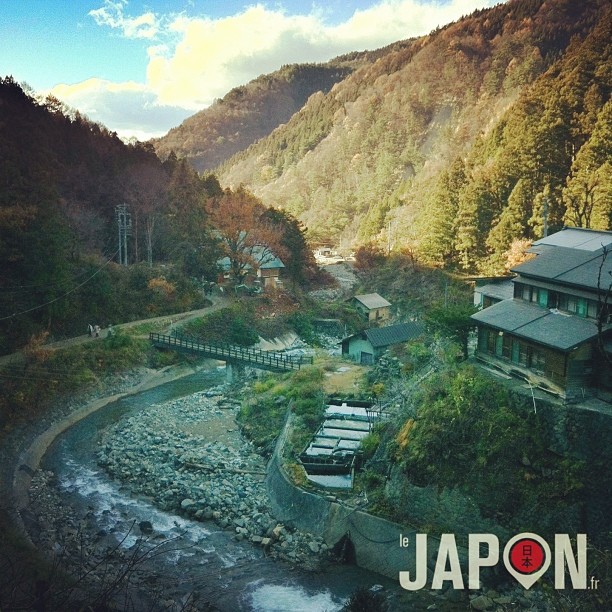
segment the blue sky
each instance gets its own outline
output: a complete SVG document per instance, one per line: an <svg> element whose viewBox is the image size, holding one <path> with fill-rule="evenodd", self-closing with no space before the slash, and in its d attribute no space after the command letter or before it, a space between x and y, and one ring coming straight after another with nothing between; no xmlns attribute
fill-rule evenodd
<svg viewBox="0 0 612 612"><path fill-rule="evenodd" d="M40 94L52 93L66 103L123 136L143 139L164 134L187 117L222 97L232 88L289 63L325 61L348 51L378 48L394 41L425 34L435 28L481 8L497 4L498 0L335 0L308 2L289 0L246 2L235 0L0 0L0 76L11 75L19 82L26 82Z"/></svg>

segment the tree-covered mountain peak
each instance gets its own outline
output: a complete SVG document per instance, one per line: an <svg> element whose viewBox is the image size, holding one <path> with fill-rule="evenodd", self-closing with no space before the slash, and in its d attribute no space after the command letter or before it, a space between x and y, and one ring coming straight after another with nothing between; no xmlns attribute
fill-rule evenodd
<svg viewBox="0 0 612 612"><path fill-rule="evenodd" d="M469 270L502 271L505 255L515 240L539 238L546 222L551 229L567 224L588 225L605 229L610 226L609 150L600 144L608 138L606 102L609 98L610 6L601 0L577 3L566 0L515 0L473 14L428 35L387 48L372 61L364 63L325 94L311 97L301 110L267 136L222 164L217 171L222 184L250 188L268 204L291 211L305 223L313 239L349 248L372 240L389 249L408 249L430 263ZM592 175L586 175L587 157Z"/></svg>

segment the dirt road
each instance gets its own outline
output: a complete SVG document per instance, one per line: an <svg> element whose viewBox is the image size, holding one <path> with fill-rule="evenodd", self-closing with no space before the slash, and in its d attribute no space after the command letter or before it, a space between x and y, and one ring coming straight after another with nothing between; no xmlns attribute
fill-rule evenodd
<svg viewBox="0 0 612 612"><path fill-rule="evenodd" d="M192 319L204 316L225 307L229 304L229 299L225 297L216 296L211 299L213 305L200 309L145 319L114 325L112 329L128 329L149 323L167 323L169 328L178 322L183 323ZM43 346L54 349L77 345L97 340L97 338L86 334L50 343ZM0 368L4 366L11 365L20 362L23 358L22 352L17 352L0 357ZM105 337L109 329L102 329L100 333L101 337Z"/></svg>

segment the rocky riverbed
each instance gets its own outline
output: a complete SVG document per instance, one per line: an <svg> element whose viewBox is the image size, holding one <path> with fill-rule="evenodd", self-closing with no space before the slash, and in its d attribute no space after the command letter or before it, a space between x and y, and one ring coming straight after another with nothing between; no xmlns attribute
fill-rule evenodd
<svg viewBox="0 0 612 612"><path fill-rule="evenodd" d="M311 568L312 583L319 587L337 566L328 566L329 550L319 538L293 530L277 522L271 515L263 482L264 463L249 443L242 438L235 421L238 404L226 396L228 388L216 387L171 400L145 403L146 408L121 419L103 433L92 448L99 465L110 477L100 479L93 473L85 483L81 477L68 483L48 469L36 471L31 481L29 510L22 514L35 545L56 560L57 566L78 580L68 588L51 585L45 596L46 609L66 610L85 602L89 606L106 601L111 596L134 609L187 610L290 609L257 604L258 598L269 598L268 589L287 589L287 569ZM539 593L510 587L501 594L489 589L476 593L457 591L413 593L388 591L393 610L526 609L537 611L549 609ZM69 502L70 491L89 489L102 489L106 505L74 505ZM296 608L295 598L305 595L290 589L291 609L326 610L339 609L343 600L326 598L324 605ZM124 505L138 498L138 511ZM77 437L88 443L90 431ZM172 567L158 562L170 558ZM345 585L349 593L355 586ZM129 381L119 381L122 388Z"/></svg>
<svg viewBox="0 0 612 612"><path fill-rule="evenodd" d="M231 532L237 541L246 540L263 549L268 556L315 569L328 555L328 548L320 538L291 529L275 520L271 514L264 482L265 465L250 443L240 437L235 420L238 405L224 398L218 388L150 407L146 412L122 421L106 432L98 454L99 463L114 478L126 483L135 493L149 497L158 508L200 521L214 521L220 528ZM146 521L138 526L143 533L152 534L156 525Z"/></svg>

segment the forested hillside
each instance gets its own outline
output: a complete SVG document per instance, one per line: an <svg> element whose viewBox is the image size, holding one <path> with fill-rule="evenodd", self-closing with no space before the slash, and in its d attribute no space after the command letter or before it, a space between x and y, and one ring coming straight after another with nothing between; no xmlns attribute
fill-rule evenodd
<svg viewBox="0 0 612 612"><path fill-rule="evenodd" d="M170 155L162 164L150 144L126 145L114 134L50 97L41 102L29 95L10 76L0 80L0 340L0 354L22 347L33 336L45 332L56 338L84 333L88 324L108 325L203 306L202 280L217 281L219 259L225 255L256 267L249 250L255 244L264 245L283 257L288 280L304 284L313 277L314 259L306 247L302 227L288 214L266 209L256 197L241 192L223 191L214 175L199 176L187 162ZM121 232L116 207L125 205L128 217ZM230 253L223 245L239 234L241 247ZM125 233L126 248L119 257L119 235Z"/></svg>
<svg viewBox="0 0 612 612"><path fill-rule="evenodd" d="M605 0L515 0L474 14L422 38L390 48L375 61L362 66L327 93L317 93L284 125L223 164L217 172L222 185L245 185L270 205L285 209L303 221L313 239L349 247L374 240L387 249L408 249L426 262L471 272L502 272L509 248L518 240L542 237L545 222L551 231L565 224L604 229L612 228L611 113L610 101L612 8Z"/></svg>
<svg viewBox="0 0 612 612"><path fill-rule="evenodd" d="M187 119L179 126L170 130L168 134L152 142L159 156L164 160L172 151L179 157L188 159L193 167L200 171L211 170L231 156L271 133L273 129L284 123L303 106L312 94L319 91L328 92L334 84L344 79L354 68L364 61L362 53L351 57L340 58L326 65L288 65L269 75L263 75L243 86L234 88L222 99Z"/></svg>

